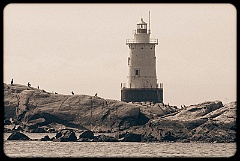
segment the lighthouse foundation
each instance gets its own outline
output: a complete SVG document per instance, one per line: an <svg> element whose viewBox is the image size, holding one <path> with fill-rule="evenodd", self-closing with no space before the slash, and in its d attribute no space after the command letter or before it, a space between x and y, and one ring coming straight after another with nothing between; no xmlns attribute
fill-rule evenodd
<svg viewBox="0 0 240 161"><path fill-rule="evenodd" d="M163 88L122 88L121 93L121 101L128 102L150 102L159 103L163 103Z"/></svg>

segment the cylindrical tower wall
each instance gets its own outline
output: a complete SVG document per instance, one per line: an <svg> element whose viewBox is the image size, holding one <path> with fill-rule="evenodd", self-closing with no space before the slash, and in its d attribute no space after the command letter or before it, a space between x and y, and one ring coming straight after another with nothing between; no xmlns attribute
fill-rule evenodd
<svg viewBox="0 0 240 161"><path fill-rule="evenodd" d="M128 67L129 67L127 80L128 78L128 87L135 88L157 88L156 65L155 48L155 44L146 43L135 43L130 45L129 44L130 52L130 56L128 59Z"/></svg>

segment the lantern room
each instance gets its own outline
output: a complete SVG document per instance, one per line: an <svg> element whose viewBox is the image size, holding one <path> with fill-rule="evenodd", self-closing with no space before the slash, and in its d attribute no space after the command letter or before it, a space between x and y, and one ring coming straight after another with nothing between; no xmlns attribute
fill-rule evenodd
<svg viewBox="0 0 240 161"><path fill-rule="evenodd" d="M141 22L137 24L137 33L147 33L147 23L143 21L142 17L141 19Z"/></svg>

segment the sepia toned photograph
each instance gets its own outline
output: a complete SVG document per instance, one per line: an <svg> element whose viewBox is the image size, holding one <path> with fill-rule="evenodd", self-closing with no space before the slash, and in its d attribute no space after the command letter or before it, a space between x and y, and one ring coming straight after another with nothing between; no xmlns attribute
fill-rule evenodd
<svg viewBox="0 0 240 161"><path fill-rule="evenodd" d="M3 116L3 153L6 159L15 158L235 158L237 150L237 132L236 127L237 113L237 11L234 5L229 3L99 3L10 3L3 8L3 103L4 107Z"/></svg>

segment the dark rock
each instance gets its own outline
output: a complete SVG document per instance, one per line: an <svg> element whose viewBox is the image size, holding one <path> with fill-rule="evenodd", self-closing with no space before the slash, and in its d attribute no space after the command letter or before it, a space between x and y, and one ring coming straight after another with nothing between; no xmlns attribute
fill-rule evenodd
<svg viewBox="0 0 240 161"><path fill-rule="evenodd" d="M138 123L138 125L142 125L146 124L149 120L150 119L141 112L139 112L138 119L137 125Z"/></svg>
<svg viewBox="0 0 240 161"><path fill-rule="evenodd" d="M19 132L15 132L11 134L7 139L8 140L30 140L30 138L24 134Z"/></svg>
<svg viewBox="0 0 240 161"><path fill-rule="evenodd" d="M115 137L109 136L107 136L103 134L99 135L94 137L94 141L101 142L117 142L118 141Z"/></svg>
<svg viewBox="0 0 240 161"><path fill-rule="evenodd" d="M77 141L77 138L74 131L70 129L64 129L62 130L56 134L54 141L66 142L69 141Z"/></svg>
<svg viewBox="0 0 240 161"><path fill-rule="evenodd" d="M164 141L176 141L177 139L178 138L174 136L170 130L168 133L167 131L167 134L161 139Z"/></svg>
<svg viewBox="0 0 240 161"><path fill-rule="evenodd" d="M159 141L159 139L150 134L148 135L143 135L141 139L142 142L155 142Z"/></svg>
<svg viewBox="0 0 240 161"><path fill-rule="evenodd" d="M124 142L141 142L142 138L141 140L142 136L139 134L138 134L126 132L127 133L121 134L119 136L119 140L123 141Z"/></svg>
<svg viewBox="0 0 240 161"><path fill-rule="evenodd" d="M94 133L92 131L88 130L87 131L83 131L80 135L79 138L84 138L93 139L94 137Z"/></svg>
<svg viewBox="0 0 240 161"><path fill-rule="evenodd" d="M49 136L47 135L45 136L39 140L43 141L50 141L51 140Z"/></svg>
<svg viewBox="0 0 240 161"><path fill-rule="evenodd" d="M56 136L54 137L57 139L61 137L62 136L62 132L57 132Z"/></svg>
<svg viewBox="0 0 240 161"><path fill-rule="evenodd" d="M8 119L5 119L4 121L4 125L10 125L11 123L12 122Z"/></svg>
<svg viewBox="0 0 240 161"><path fill-rule="evenodd" d="M14 129L13 127L12 131L20 131L18 132L23 131L23 128L19 125L14 125Z"/></svg>

